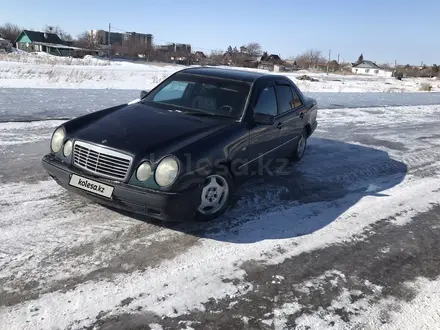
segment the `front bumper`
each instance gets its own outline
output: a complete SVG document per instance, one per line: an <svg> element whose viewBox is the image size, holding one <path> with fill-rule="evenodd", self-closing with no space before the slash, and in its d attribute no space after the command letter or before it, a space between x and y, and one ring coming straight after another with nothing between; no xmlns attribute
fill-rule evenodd
<svg viewBox="0 0 440 330"><path fill-rule="evenodd" d="M201 187L194 188L180 193L175 193L163 192L112 181L93 176L74 167L70 167L50 154L43 156L42 163L43 167L54 180L61 186L100 204L130 212L136 213L164 221L181 221L190 220L194 218L201 192ZM114 187L113 193L110 198L103 197L94 193L78 188L74 187L69 184L72 174L107 185Z"/></svg>

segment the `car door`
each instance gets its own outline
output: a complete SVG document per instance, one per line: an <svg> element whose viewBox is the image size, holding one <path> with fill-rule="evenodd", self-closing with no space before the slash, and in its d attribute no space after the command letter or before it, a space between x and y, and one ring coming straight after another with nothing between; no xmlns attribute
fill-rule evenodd
<svg viewBox="0 0 440 330"><path fill-rule="evenodd" d="M302 132L306 126L308 122L308 118L310 115L311 103L307 101L304 95L299 89L292 81L291 84L294 96L294 108L297 113L299 117L299 120L297 121L299 128Z"/></svg>
<svg viewBox="0 0 440 330"><path fill-rule="evenodd" d="M269 125L258 124L251 128L249 132L248 157L249 158L247 170L251 172L251 174L263 174L265 170L274 165L274 161L277 156L277 151L279 144L279 129L276 123ZM278 108L274 82L268 82L262 86L256 91L257 95L256 101L254 107L254 113L268 114L276 117L278 114Z"/></svg>
<svg viewBox="0 0 440 330"><path fill-rule="evenodd" d="M277 97L278 113L277 117L275 119L275 124L279 131L279 135L277 140L279 144L278 151L278 157L285 157L290 155L304 128L304 116L305 108L304 103L291 84L286 81L277 81L275 87Z"/></svg>

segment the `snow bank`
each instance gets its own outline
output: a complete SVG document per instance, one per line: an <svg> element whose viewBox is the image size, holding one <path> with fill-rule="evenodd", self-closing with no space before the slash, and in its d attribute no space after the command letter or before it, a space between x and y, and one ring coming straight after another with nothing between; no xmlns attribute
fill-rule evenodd
<svg viewBox="0 0 440 330"><path fill-rule="evenodd" d="M85 64L78 65L74 64L68 65L56 65L32 63L0 62L0 88L60 88L103 89L150 89L174 72L182 68L177 66L158 66L143 64L137 64L125 62L118 62L107 65L83 65ZM89 63L95 63L95 59L91 58Z"/></svg>
<svg viewBox="0 0 440 330"><path fill-rule="evenodd" d="M38 52L30 53L24 52L20 50L16 50L11 53L0 55L0 60L5 62L9 62L27 64L38 64L61 65L79 65L86 66L90 65L105 66L112 65L109 61L99 58L88 55L83 58L63 57L56 56L48 54L44 52Z"/></svg>
<svg viewBox="0 0 440 330"><path fill-rule="evenodd" d="M97 89L149 89L153 87L171 74L186 67L177 65L165 65L157 63L135 63L124 61L109 61L91 56L87 56L81 59L54 56L43 53L11 53L0 57L0 88L74 88ZM307 92L384 92L388 93L401 92L413 92L420 91L424 83L432 86L432 91L440 91L440 83L436 80L420 78L406 79L401 81L391 78L368 76L343 75L319 73L312 73L302 70L294 73L283 73L291 79L303 90ZM306 74L319 81L310 81L298 80L297 77ZM264 70L253 69L244 69L249 71L268 72ZM227 67L232 70L245 68Z"/></svg>

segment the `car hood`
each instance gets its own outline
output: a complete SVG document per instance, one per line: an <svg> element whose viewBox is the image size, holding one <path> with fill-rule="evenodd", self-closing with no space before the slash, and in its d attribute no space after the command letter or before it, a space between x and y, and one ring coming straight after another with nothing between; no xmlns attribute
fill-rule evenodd
<svg viewBox="0 0 440 330"><path fill-rule="evenodd" d="M81 140L103 145L135 155L150 153L156 153L166 149L173 149L179 145L188 143L194 139L198 139L210 134L235 121L232 119L225 119L217 117L199 117L181 113L171 110L168 111L137 103L122 108L94 121L90 124L76 132L75 138Z"/></svg>

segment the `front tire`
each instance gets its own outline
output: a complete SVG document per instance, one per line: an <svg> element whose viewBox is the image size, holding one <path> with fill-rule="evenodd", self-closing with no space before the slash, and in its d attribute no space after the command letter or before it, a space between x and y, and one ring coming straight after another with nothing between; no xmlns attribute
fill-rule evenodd
<svg viewBox="0 0 440 330"><path fill-rule="evenodd" d="M297 143L293 152L292 153L290 159L296 162L297 162L301 160L303 158L307 148L307 142L308 136L306 131L303 131Z"/></svg>
<svg viewBox="0 0 440 330"><path fill-rule="evenodd" d="M201 194L196 214L196 220L203 221L210 221L222 215L227 209L231 203L234 187L233 181L230 175L226 174L219 174L213 173L206 178Z"/></svg>

